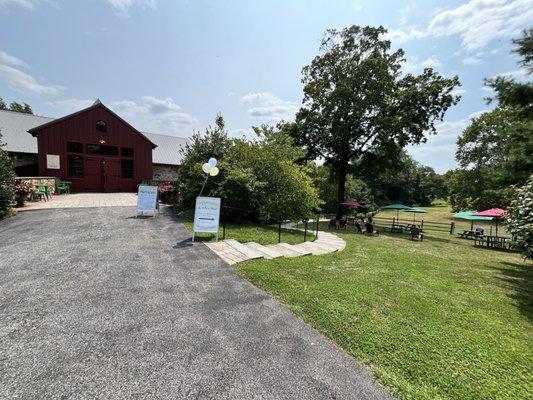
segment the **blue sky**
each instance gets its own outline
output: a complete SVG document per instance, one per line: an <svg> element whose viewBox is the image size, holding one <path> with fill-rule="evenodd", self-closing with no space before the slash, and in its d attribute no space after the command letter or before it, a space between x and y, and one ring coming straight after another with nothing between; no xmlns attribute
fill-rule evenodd
<svg viewBox="0 0 533 400"><path fill-rule="evenodd" d="M7 101L26 101L40 115L61 116L87 106L97 97L141 130L189 137L195 128L202 130L213 121L217 111L222 113L233 136L249 135L251 126L291 119L302 101L301 69L317 54L320 39L326 29L353 25L383 25L390 30L389 35L394 47L402 47L407 53L406 71L417 72L425 66L433 67L446 76L458 74L463 85L458 91L463 97L460 103L448 112L444 122L438 125L439 133L425 144L408 149L417 160L441 172L454 167L455 140L472 116L489 108L482 99L490 94L482 85L483 78L505 73L524 80L525 74L516 64L517 56L510 54L510 39L517 36L523 28L533 26L533 0L408 1L318 0L221 1L209 0L88 0L84 1L34 0L0 0L0 97Z"/></svg>

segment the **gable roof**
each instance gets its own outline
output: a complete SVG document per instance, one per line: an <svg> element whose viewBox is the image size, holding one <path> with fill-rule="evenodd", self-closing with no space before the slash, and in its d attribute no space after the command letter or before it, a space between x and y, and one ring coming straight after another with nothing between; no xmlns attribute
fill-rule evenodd
<svg viewBox="0 0 533 400"><path fill-rule="evenodd" d="M153 163L157 164L180 165L183 158L181 152L188 140L187 138L166 135L144 132L142 133L149 138L152 142L157 144L158 147L153 150Z"/></svg>
<svg viewBox="0 0 533 400"><path fill-rule="evenodd" d="M54 118L34 115L5 110L0 110L0 132L2 136L2 142L6 144L4 148L7 152L37 154L38 150L37 143L37 138L29 134L28 131L54 121ZM182 160L180 149L188 142L187 138L144 132L140 132L151 142L158 146L152 152L153 164L180 165Z"/></svg>
<svg viewBox="0 0 533 400"><path fill-rule="evenodd" d="M109 112L123 123L129 127L150 143L151 143L153 149L158 146L152 142L142 133L113 111L107 107L97 98L96 101L90 106L78 111L56 119L54 119L43 124L32 128L27 131L33 135L31 136L36 136L39 130L51 126L68 119L96 108L103 108Z"/></svg>

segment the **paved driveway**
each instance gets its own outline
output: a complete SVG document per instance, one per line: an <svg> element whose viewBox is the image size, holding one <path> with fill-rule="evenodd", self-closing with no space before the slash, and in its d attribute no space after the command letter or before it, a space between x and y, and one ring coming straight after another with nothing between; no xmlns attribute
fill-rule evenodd
<svg viewBox="0 0 533 400"><path fill-rule="evenodd" d="M389 396L375 384L366 369L263 292L241 278L202 244L192 244L186 240L190 235L168 215L161 215L156 219L134 219L132 207L94 208L41 210L22 214L0 223L0 398L43 399L308 399L381 399Z"/></svg>

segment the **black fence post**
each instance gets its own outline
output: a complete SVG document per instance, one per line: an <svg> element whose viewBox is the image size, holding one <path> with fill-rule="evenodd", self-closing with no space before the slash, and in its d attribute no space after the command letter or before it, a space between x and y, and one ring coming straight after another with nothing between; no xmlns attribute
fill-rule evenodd
<svg viewBox="0 0 533 400"><path fill-rule="evenodd" d="M304 221L304 242L306 241L307 233L308 224L308 220L307 217Z"/></svg>
<svg viewBox="0 0 533 400"><path fill-rule="evenodd" d="M455 225L453 221L452 220L450 227L450 234L453 234L454 233Z"/></svg>
<svg viewBox="0 0 533 400"><path fill-rule="evenodd" d="M281 221L279 221L278 228L278 243L281 243Z"/></svg>
<svg viewBox="0 0 533 400"><path fill-rule="evenodd" d="M222 217L223 221L223 233L222 237L224 241L225 240L226 234L226 212L224 208L223 209Z"/></svg>
<svg viewBox="0 0 533 400"><path fill-rule="evenodd" d="M316 238L318 235L319 227L320 215L321 214L317 214L316 232Z"/></svg>
<svg viewBox="0 0 533 400"><path fill-rule="evenodd" d="M424 225L424 220L422 220L421 223L421 229L423 229Z"/></svg>

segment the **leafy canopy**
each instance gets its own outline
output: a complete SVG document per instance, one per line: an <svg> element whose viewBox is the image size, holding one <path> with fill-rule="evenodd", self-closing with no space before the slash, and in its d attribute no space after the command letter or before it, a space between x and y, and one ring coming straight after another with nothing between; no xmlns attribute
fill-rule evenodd
<svg viewBox="0 0 533 400"><path fill-rule="evenodd" d="M298 144L308 149L310 158L321 157L339 172L338 201L344 200L345 190L345 178L349 171L350 160L359 158L366 154L387 153L389 149L403 148L408 144L417 144L425 141L428 134L436 133L434 122L442 119L447 109L460 99L451 92L459 83L458 77L444 78L430 68L426 68L420 75L402 74L401 67L405 60L403 50L391 51L389 41L381 38L388 31L382 28L352 26L340 31L334 29L328 30L322 41L319 54L303 70L304 104L296 116L296 123L289 126L288 130Z"/></svg>

